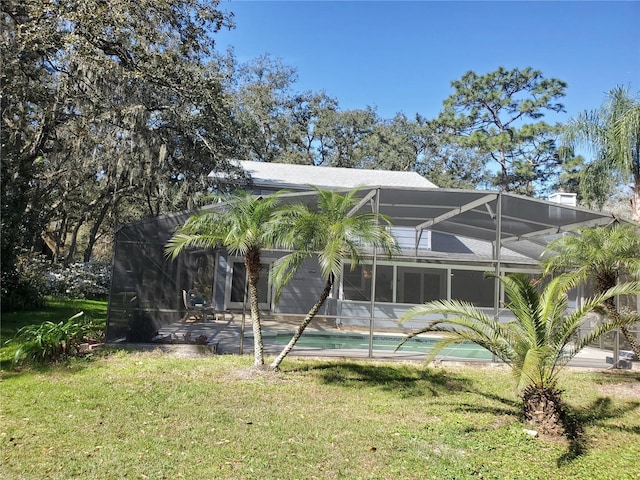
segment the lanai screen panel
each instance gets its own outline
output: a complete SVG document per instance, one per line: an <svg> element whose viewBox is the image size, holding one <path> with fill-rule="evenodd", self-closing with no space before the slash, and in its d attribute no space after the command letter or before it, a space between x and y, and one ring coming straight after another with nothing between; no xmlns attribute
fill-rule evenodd
<svg viewBox="0 0 640 480"><path fill-rule="evenodd" d="M498 192L407 188L366 188L360 190L358 194L363 200L359 212L378 210L391 218L392 225L413 228L418 233L423 229L448 235L454 235L492 243L499 239L504 247L527 256L529 260L513 258L516 262L528 264L538 258L548 240L560 232L583 225L606 225L615 219L608 215L530 198ZM107 334L107 340L150 341L159 329L163 326L180 320L184 314L182 292L195 286L213 303L213 293L208 293L213 278L215 251L190 250L174 261L164 256L164 247L176 228L188 218L190 212L129 224L117 231ZM301 201L314 203L315 192L284 195L281 201L291 203ZM406 295L424 295L423 286L430 282L436 286L436 279L428 273L421 276L421 290ZM455 252L440 252L430 252L434 259L451 259ZM381 289L376 295L383 304L382 295L390 295L388 290ZM441 238L433 235L434 245ZM491 262L490 254L482 258ZM210 208L219 208L225 205L217 205ZM477 263L477 257L469 260Z"/></svg>
<svg viewBox="0 0 640 480"><path fill-rule="evenodd" d="M204 294L212 295L211 286L203 282L202 278L212 279L214 252L191 250L182 254L175 260L168 259L164 253L164 247L178 225L182 224L189 217L188 212L179 215L167 216L134 223L122 227L116 234L112 281L107 326L107 341L150 342L161 327L181 319L184 312L182 291L198 286Z"/></svg>
<svg viewBox="0 0 640 480"><path fill-rule="evenodd" d="M543 246L533 252L531 239L536 239L539 244L544 245L549 236L581 226L609 225L615 218L608 214L512 194L487 191L443 189L417 189L379 188L379 212L391 217L393 225L423 228L453 235L458 235L490 242L496 241L498 224L497 220L499 209L501 213L500 241L510 243L510 247L518 251L517 242L525 241L523 250L539 256ZM362 206L361 211L370 211L375 208L375 199ZM360 191L360 195L365 196L372 189L366 188Z"/></svg>

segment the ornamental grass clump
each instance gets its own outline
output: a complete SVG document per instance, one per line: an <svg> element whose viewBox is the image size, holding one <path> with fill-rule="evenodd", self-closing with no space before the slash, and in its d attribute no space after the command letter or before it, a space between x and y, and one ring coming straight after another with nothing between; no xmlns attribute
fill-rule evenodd
<svg viewBox="0 0 640 480"><path fill-rule="evenodd" d="M85 353L81 345L95 339L99 334L96 327L85 316L84 312L80 312L67 319L57 323L48 321L35 325L27 325L21 328L6 344L12 344L17 346L13 361L17 363L30 362L53 362L76 356L81 356Z"/></svg>

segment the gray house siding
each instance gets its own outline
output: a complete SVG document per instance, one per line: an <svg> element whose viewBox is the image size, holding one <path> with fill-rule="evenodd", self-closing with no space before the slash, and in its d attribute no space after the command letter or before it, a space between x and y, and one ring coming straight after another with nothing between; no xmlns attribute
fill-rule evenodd
<svg viewBox="0 0 640 480"><path fill-rule="evenodd" d="M317 259L307 259L303 264L296 274L294 278L283 290L278 303L273 309L274 313L287 314L303 314L309 311L318 299L325 285L325 281L321 278L320 268ZM335 312L329 314L328 305L324 305L321 314L326 315L334 315Z"/></svg>

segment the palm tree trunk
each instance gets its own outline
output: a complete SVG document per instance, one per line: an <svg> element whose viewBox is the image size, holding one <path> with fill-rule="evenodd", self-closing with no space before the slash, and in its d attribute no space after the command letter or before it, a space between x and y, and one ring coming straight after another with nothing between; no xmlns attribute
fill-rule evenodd
<svg viewBox="0 0 640 480"><path fill-rule="evenodd" d="M326 282L325 286L317 302L314 304L296 330L293 336L287 345L283 349L276 359L271 363L270 367L274 370L278 370L281 363L291 351L301 337L306 328L313 319L328 297L332 288L334 280L333 275L330 275Z"/></svg>
<svg viewBox="0 0 640 480"><path fill-rule="evenodd" d="M563 424L563 406L561 398L561 391L553 387L545 387L531 384L522 391L521 396L523 402L524 418L543 434L553 436L562 436L565 432L565 427Z"/></svg>
<svg viewBox="0 0 640 480"><path fill-rule="evenodd" d="M632 192L632 196L630 201L632 212L633 218L636 222L640 222L640 176L634 173L634 183Z"/></svg>
<svg viewBox="0 0 640 480"><path fill-rule="evenodd" d="M260 367L264 365L263 344L261 326L259 307L259 300L257 287L250 282L249 281L248 291L249 295L254 345L254 367Z"/></svg>
<svg viewBox="0 0 640 480"><path fill-rule="evenodd" d="M636 357L640 359L640 346L637 341L635 337L626 326L620 328L623 335L627 341L630 345L633 352Z"/></svg>
<svg viewBox="0 0 640 480"><path fill-rule="evenodd" d="M260 257L260 252L255 250L248 250L245 256L245 266L248 278L248 290L252 324L254 345L254 367L261 368L264 364L264 351L262 335L259 305L258 284L261 266Z"/></svg>

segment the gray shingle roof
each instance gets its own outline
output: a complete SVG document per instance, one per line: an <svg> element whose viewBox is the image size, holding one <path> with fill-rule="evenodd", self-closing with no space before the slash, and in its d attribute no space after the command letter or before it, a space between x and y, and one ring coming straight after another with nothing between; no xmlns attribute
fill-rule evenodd
<svg viewBox="0 0 640 480"><path fill-rule="evenodd" d="M258 162L252 161L237 161L240 165L250 176L254 185L284 188L299 187L307 185L312 185L323 188L353 188L359 186L413 187L422 188L438 188L434 184L415 172L376 170L287 164Z"/></svg>

